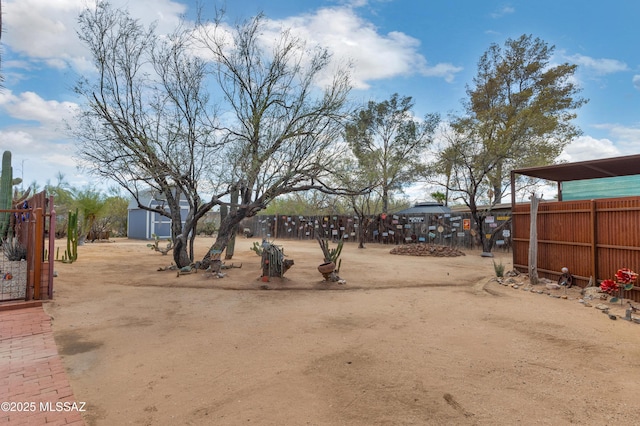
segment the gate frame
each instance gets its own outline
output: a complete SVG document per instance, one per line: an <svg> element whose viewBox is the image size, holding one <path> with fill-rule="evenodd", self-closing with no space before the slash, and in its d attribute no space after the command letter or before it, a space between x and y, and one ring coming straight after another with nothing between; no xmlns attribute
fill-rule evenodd
<svg viewBox="0 0 640 426"><path fill-rule="evenodd" d="M15 236L24 245L27 252L27 270L26 285L24 301L53 299L54 259L56 213L54 207L54 196L47 197L45 190L29 198L26 203L34 206L23 209L0 210L0 212L7 212L13 214L18 213L26 217L26 228L20 236ZM13 300L0 301L0 305L7 303L14 303L22 299L11 299ZM48 247L46 251L47 257L45 258L45 247ZM47 203L49 207L49 212L47 212ZM49 232L46 236L47 228Z"/></svg>

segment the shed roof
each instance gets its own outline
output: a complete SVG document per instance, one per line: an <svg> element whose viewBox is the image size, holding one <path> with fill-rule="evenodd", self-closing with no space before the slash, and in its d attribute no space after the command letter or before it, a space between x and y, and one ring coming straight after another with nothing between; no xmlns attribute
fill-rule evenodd
<svg viewBox="0 0 640 426"><path fill-rule="evenodd" d="M631 155L629 156L613 157L586 161L557 164L545 166L524 168L512 170L511 177L512 204L515 204L515 175L517 174L558 182L558 200L562 201L562 189L561 182L604 178L635 175L640 174L640 155Z"/></svg>
<svg viewBox="0 0 640 426"><path fill-rule="evenodd" d="M537 167L531 167L513 170L513 173L559 182L566 181L589 179L633 175L640 174L640 155L631 155L629 156L615 157L593 160L577 162L559 164Z"/></svg>
<svg viewBox="0 0 640 426"><path fill-rule="evenodd" d="M424 202L422 203L418 203L411 207L400 211L395 214L419 214L442 213L450 213L451 209L448 207L436 202Z"/></svg>

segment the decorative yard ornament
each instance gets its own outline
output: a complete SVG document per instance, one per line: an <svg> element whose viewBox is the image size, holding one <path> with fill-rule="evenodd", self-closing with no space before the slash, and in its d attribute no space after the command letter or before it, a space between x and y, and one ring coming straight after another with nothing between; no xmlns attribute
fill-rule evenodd
<svg viewBox="0 0 640 426"><path fill-rule="evenodd" d="M573 277L570 273L568 267L564 267L560 269L562 273L558 281L559 286L564 286L568 288L571 288L573 284Z"/></svg>

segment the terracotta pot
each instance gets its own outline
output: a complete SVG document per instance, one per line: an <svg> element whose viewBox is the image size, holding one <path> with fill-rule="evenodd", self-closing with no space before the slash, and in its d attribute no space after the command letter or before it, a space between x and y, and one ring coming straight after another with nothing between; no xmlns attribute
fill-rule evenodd
<svg viewBox="0 0 640 426"><path fill-rule="evenodd" d="M332 262L327 262L329 263L324 263L318 266L318 269L320 273L325 274L329 274L335 270L336 265Z"/></svg>

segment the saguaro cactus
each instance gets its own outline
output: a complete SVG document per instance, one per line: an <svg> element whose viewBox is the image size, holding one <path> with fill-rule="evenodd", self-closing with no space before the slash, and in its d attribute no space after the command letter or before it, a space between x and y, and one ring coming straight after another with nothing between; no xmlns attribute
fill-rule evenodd
<svg viewBox="0 0 640 426"><path fill-rule="evenodd" d="M62 261L66 263L71 263L77 260L78 234L78 209L74 212L68 211L67 238L67 249Z"/></svg>
<svg viewBox="0 0 640 426"><path fill-rule="evenodd" d="M12 182L13 180L11 162L11 152L6 150L3 154L2 165L2 169L0 177L0 209L6 210L11 209L12 194ZM9 225L10 213L6 212L2 212L0 215L0 239L4 239Z"/></svg>

